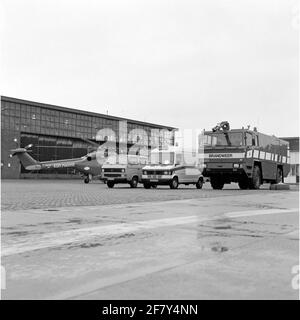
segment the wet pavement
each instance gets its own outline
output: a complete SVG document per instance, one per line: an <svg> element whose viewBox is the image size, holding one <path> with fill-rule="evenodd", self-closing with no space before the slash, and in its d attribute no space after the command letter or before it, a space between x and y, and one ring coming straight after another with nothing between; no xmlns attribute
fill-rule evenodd
<svg viewBox="0 0 300 320"><path fill-rule="evenodd" d="M78 181L30 181L22 193L18 189L26 183L10 182L2 184L2 264L6 270L6 290L2 290L2 298L7 299L205 299L298 299L298 291L292 288L292 268L299 263L299 208L297 191L257 190L238 190L234 184L221 191L212 190L207 186L202 190L184 187L178 190L163 188L154 190L132 189L123 186L110 190L100 183L85 185ZM62 190L72 198L64 198ZM16 198L13 190L22 194ZM49 197L43 193L47 188Z"/></svg>
<svg viewBox="0 0 300 320"><path fill-rule="evenodd" d="M269 192L269 184L263 185L259 191L254 190L250 191L240 190L236 184L225 185L224 190L212 190L209 183L205 183L202 190L195 189L195 186L188 186L180 185L178 190L171 190L166 186L162 186L155 190L144 190L141 184L134 191L126 184L121 184L117 185L112 189L110 189L100 181L96 180L89 184L85 184L80 180L33 180L25 179L23 180L3 180L1 183L1 207L2 211L11 210L25 210L30 209L66 207L87 206L134 203L199 198L220 197L245 194L253 194L265 192ZM297 190L295 186L291 186L292 190Z"/></svg>

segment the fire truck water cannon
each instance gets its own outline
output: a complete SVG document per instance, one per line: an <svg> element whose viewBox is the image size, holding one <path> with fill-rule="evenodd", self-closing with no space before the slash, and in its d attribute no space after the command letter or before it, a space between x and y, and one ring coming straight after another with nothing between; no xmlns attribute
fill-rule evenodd
<svg viewBox="0 0 300 320"><path fill-rule="evenodd" d="M225 132L230 130L230 126L228 121L223 121L219 123L213 128L212 127L212 131L215 132L223 130Z"/></svg>

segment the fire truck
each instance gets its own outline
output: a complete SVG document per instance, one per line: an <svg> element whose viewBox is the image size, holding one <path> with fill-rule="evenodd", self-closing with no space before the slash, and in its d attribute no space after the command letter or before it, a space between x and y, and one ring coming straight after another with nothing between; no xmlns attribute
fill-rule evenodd
<svg viewBox="0 0 300 320"><path fill-rule="evenodd" d="M233 182L237 182L240 189L259 189L262 183L283 183L290 169L289 162L289 143L274 136L259 133L255 127L252 131L248 128L236 129L230 129L230 125L227 121L223 121L210 131L205 131L204 136L204 167L203 176L209 178L213 189L222 189L224 185Z"/></svg>

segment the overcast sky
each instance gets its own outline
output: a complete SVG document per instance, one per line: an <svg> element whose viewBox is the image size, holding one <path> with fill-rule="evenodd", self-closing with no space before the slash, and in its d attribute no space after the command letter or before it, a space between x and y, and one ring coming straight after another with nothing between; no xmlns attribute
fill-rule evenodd
<svg viewBox="0 0 300 320"><path fill-rule="evenodd" d="M183 128L210 128L222 120L228 120L234 128L247 125L258 126L260 131L281 136L299 136L298 122L299 88L299 31L295 22L297 11L296 7L297 1L281 0L169 0L96 0L75 1L67 0L1 0L1 94L14 97L102 113L125 117Z"/></svg>

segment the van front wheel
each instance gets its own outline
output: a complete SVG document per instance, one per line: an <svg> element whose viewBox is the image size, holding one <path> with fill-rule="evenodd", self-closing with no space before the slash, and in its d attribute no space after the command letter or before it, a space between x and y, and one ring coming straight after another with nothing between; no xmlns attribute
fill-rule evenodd
<svg viewBox="0 0 300 320"><path fill-rule="evenodd" d="M203 185L203 180L201 179L199 179L196 184L196 188L198 189L202 189Z"/></svg>
<svg viewBox="0 0 300 320"><path fill-rule="evenodd" d="M108 188L113 188L114 186L114 182L112 181L107 181L107 184Z"/></svg>
<svg viewBox="0 0 300 320"><path fill-rule="evenodd" d="M170 184L170 188L173 189L177 189L179 184L178 182L178 178L176 177L175 177L171 180Z"/></svg>
<svg viewBox="0 0 300 320"><path fill-rule="evenodd" d="M138 178L137 177L133 177L131 181L130 182L130 187L132 188L136 188L138 184Z"/></svg>

